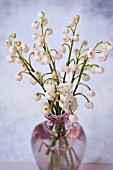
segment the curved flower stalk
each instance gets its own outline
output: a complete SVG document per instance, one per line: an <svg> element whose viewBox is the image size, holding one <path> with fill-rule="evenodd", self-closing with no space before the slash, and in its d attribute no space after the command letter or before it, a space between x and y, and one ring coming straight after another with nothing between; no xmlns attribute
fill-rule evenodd
<svg viewBox="0 0 113 170"><path fill-rule="evenodd" d="M6 57L9 63L13 63L18 62L20 71L16 73L15 78L17 81L21 81L24 74L30 75L30 84L35 85L41 86L42 90L35 93L34 98L37 101L44 97L48 100L41 104L41 111L46 117L51 112L56 115L64 114L65 112L69 112L70 114L69 118L71 122L76 122L78 119L74 113L78 107L77 97L80 96L84 97L86 101L84 106L88 109L93 109L94 105L90 100L90 96L91 97L95 96L95 92L87 83L90 79L88 72L100 74L104 73L104 68L95 63L94 59L98 57L101 62L107 61L108 54L101 49L113 50L113 45L108 42L102 42L104 41L97 42L94 47L89 48L87 39L81 42L80 48L76 48L76 45L79 40L79 35L77 32L77 28L80 18L79 14L72 16L72 20L68 22L68 24L62 29L63 35L63 44L57 49L50 49L47 42L47 37L53 35L53 29L47 26L48 20L45 16L45 12L38 12L38 20L32 23L32 27L35 31L32 37L35 41L33 47L29 48L27 44L24 43L19 40L17 41L13 41L16 37L15 33L11 34L6 42L8 46L10 54ZM68 56L66 59L66 63L61 67L61 72L58 72L59 68L56 67L56 62L59 62L64 56ZM49 67L50 71L45 73L38 69L38 64ZM78 86L84 86L87 91L82 93L78 91ZM33 60L37 61L37 69L33 65ZM70 76L70 80L66 78L68 73ZM25 58L25 52L28 55Z"/></svg>

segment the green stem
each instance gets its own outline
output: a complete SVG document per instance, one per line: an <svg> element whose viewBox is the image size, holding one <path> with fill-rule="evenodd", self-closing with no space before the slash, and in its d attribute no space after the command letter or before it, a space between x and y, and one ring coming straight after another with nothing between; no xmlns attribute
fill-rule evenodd
<svg viewBox="0 0 113 170"><path fill-rule="evenodd" d="M65 43L63 44L62 45L62 46L66 45L69 49L70 51L70 47L69 44Z"/></svg>
<svg viewBox="0 0 113 170"><path fill-rule="evenodd" d="M86 51L90 50L89 49L88 47L88 49L84 49L81 53L82 54Z"/></svg>
<svg viewBox="0 0 113 170"><path fill-rule="evenodd" d="M70 59L72 51L74 41L72 39L71 44L70 50L69 54L68 61L66 65L68 66L69 64ZM66 73L64 73L63 84L65 81L66 77Z"/></svg>
<svg viewBox="0 0 113 170"><path fill-rule="evenodd" d="M29 56L29 62L31 66L31 58L30 58L34 53L33 51Z"/></svg>
<svg viewBox="0 0 113 170"><path fill-rule="evenodd" d="M52 67L50 63L49 66L52 74L53 70L54 70L56 74L57 79L56 80L57 84L59 84L59 79L57 73L55 62L53 61L52 56L48 47L45 46L45 42L46 44L45 39L45 35L44 38L44 47L43 45L44 50L48 53L50 58L52 62L53 68ZM60 109L59 103L57 103L56 111L57 113L57 110L61 110ZM41 24L42 34L44 34L43 23ZM56 49L55 51L57 52ZM54 50L53 48L52 50ZM46 33L45 34L46 36ZM59 109L57 109L57 108L58 108Z"/></svg>
<svg viewBox="0 0 113 170"><path fill-rule="evenodd" d="M44 83L48 81L48 80L52 80L56 81L58 79L52 78L47 78L44 82Z"/></svg>
<svg viewBox="0 0 113 170"><path fill-rule="evenodd" d="M104 42L102 40L101 42L97 42L97 43L94 48L95 49Z"/></svg>
<svg viewBox="0 0 113 170"><path fill-rule="evenodd" d="M89 100L84 94L80 93L77 93L73 96L81 95L82 96L89 102Z"/></svg>
<svg viewBox="0 0 113 170"><path fill-rule="evenodd" d="M77 159L77 160L80 165L80 160L78 156L72 147L72 150L76 159Z"/></svg>
<svg viewBox="0 0 113 170"><path fill-rule="evenodd" d="M72 84L74 82L75 78L76 71L74 71L73 74L71 82Z"/></svg>
<svg viewBox="0 0 113 170"><path fill-rule="evenodd" d="M72 154L71 149L71 148L68 150L71 162L71 169L69 170L74 170L74 163ZM66 138L64 138L64 141L67 147L68 147L68 142Z"/></svg>
<svg viewBox="0 0 113 170"><path fill-rule="evenodd" d="M71 44L69 53L68 60L66 65L69 66L70 62L71 55L73 47L74 42L72 38L71 40ZM75 28L73 32L73 37L75 35L76 29L78 22L77 22L75 26ZM63 84L65 81L66 77L66 73L64 73Z"/></svg>
<svg viewBox="0 0 113 170"><path fill-rule="evenodd" d="M76 86L73 92L73 94L75 94L80 82L84 69L85 66L88 60L88 58L86 58L82 67L80 73Z"/></svg>
<svg viewBox="0 0 113 170"><path fill-rule="evenodd" d="M73 30L69 25L68 27L67 25L68 29L69 27L73 34Z"/></svg>
<svg viewBox="0 0 113 170"><path fill-rule="evenodd" d="M71 170L74 170L74 163L72 154L71 149L69 149L69 153L71 161Z"/></svg>
<svg viewBox="0 0 113 170"><path fill-rule="evenodd" d="M40 82L31 72L27 64L25 59L22 57L21 56L18 50L17 52L18 54L20 59L22 60L26 67L28 71L32 78L33 77L35 79L42 88L44 91L45 93L45 90L43 86ZM34 69L34 71L35 71L35 70Z"/></svg>
<svg viewBox="0 0 113 170"><path fill-rule="evenodd" d="M43 23L41 19L41 29L43 35L44 33ZM43 48L46 52L47 50L46 51L45 41L45 35L44 37L44 44ZM52 74L53 70L51 64L49 64L49 66Z"/></svg>
<svg viewBox="0 0 113 170"><path fill-rule="evenodd" d="M78 77L79 79L79 75L75 77L74 78L73 83Z"/></svg>
<svg viewBox="0 0 113 170"><path fill-rule="evenodd" d="M54 70L56 74L57 80L57 84L59 84L59 81L56 68L55 62L54 62L50 53L49 49L47 49L47 50L52 62Z"/></svg>
<svg viewBox="0 0 113 170"><path fill-rule="evenodd" d="M24 63L25 65L25 63L28 64L31 69L32 72L36 72L35 71L29 62L24 58L23 58L19 52L18 50L17 52L20 58Z"/></svg>
<svg viewBox="0 0 113 170"><path fill-rule="evenodd" d="M43 77L47 75L51 74L51 72L43 74L42 78Z"/></svg>
<svg viewBox="0 0 113 170"><path fill-rule="evenodd" d="M55 51L57 54L58 52L58 51L54 49L51 49L50 52Z"/></svg>
<svg viewBox="0 0 113 170"><path fill-rule="evenodd" d="M94 66L100 67L96 64L88 64L84 67L91 66L91 67Z"/></svg>
<svg viewBox="0 0 113 170"><path fill-rule="evenodd" d="M40 152L42 148L43 144L43 142L42 142L39 148L38 152Z"/></svg>
<svg viewBox="0 0 113 170"><path fill-rule="evenodd" d="M51 157L49 165L49 169L47 170L54 170L53 158L53 154L51 152Z"/></svg>
<svg viewBox="0 0 113 170"><path fill-rule="evenodd" d="M79 85L81 85L85 86L90 90L92 89L87 85L83 83L79 83Z"/></svg>
<svg viewBox="0 0 113 170"><path fill-rule="evenodd" d="M70 166L70 163L66 152L65 155L64 155L68 166Z"/></svg>
<svg viewBox="0 0 113 170"><path fill-rule="evenodd" d="M79 63L80 59L79 58L81 54L81 52L83 45L81 45L79 52L78 56L77 54L76 57L77 60L76 63L77 65ZM72 78L71 83L73 83L75 79L76 69L73 73L73 74ZM78 65L78 66L79 66L80 65Z"/></svg>

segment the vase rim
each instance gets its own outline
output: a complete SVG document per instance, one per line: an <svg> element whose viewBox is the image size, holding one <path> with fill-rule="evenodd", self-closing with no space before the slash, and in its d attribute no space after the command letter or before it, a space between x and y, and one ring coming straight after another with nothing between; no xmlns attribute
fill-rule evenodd
<svg viewBox="0 0 113 170"><path fill-rule="evenodd" d="M49 115L45 116L48 120L55 122L67 122L65 121L69 120L69 113L65 113L61 115L55 115L51 113Z"/></svg>

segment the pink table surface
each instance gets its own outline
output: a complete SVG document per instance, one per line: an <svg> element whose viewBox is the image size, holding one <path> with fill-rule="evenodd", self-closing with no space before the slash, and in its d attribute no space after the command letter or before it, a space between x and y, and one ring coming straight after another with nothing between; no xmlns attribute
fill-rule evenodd
<svg viewBox="0 0 113 170"><path fill-rule="evenodd" d="M38 169L35 164L29 163L0 163L0 170L38 170ZM99 164L92 163L88 164L83 164L81 168L79 169L82 170L113 170L113 164Z"/></svg>

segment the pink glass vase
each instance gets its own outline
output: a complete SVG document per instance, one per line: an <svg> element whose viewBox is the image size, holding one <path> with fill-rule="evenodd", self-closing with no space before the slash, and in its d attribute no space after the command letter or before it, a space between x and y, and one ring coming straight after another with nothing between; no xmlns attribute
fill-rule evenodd
<svg viewBox="0 0 113 170"><path fill-rule="evenodd" d="M32 142L32 148L36 161L39 170L78 170L82 162L84 156L86 145L86 137L84 132L80 124L76 123L71 124L69 120L69 114L60 115L58 116L51 114L45 118L49 119L48 120L36 126L34 130L33 129L31 144Z"/></svg>

